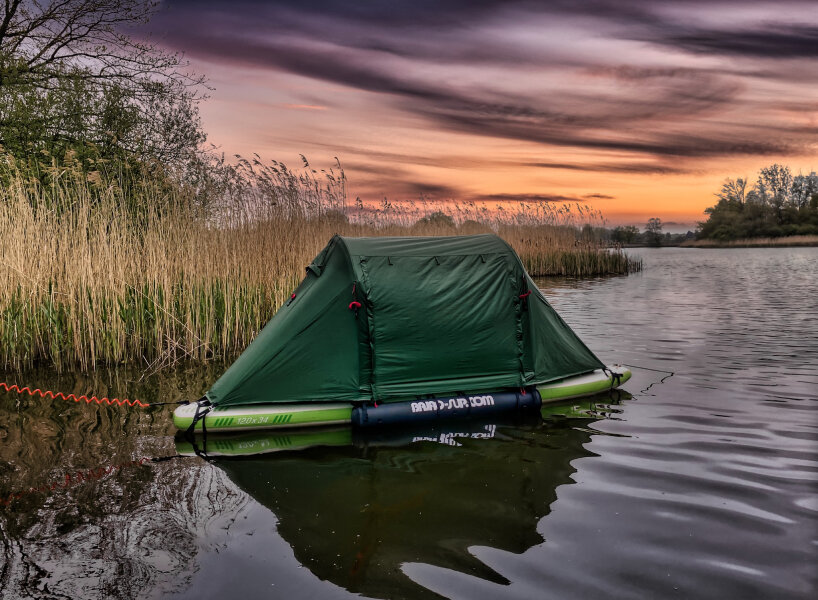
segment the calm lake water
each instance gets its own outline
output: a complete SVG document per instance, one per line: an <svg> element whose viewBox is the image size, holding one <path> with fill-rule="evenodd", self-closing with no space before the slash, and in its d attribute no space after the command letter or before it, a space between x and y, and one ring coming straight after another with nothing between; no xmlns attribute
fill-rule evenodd
<svg viewBox="0 0 818 600"><path fill-rule="evenodd" d="M644 257L645 272L629 277L575 281L545 280L540 283L557 310L602 359L676 372L661 384L662 374L637 369L624 394L568 404L533 422L477 422L361 436L344 429L307 435L252 435L207 441L212 462L191 455L189 445L174 439L169 410L137 411L0 395L0 592L2 598L231 598L346 598L357 596L380 598L815 598L818 575L818 248L709 250L667 249L634 251ZM131 372L102 372L86 379L38 372L3 379L78 392L112 393L159 402L198 397L220 372L219 366L138 380Z"/></svg>

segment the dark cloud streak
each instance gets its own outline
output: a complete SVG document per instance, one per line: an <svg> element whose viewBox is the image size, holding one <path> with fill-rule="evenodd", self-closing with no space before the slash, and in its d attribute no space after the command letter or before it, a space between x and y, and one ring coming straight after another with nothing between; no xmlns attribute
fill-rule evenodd
<svg viewBox="0 0 818 600"><path fill-rule="evenodd" d="M525 164L528 166L550 169L567 170L587 172L645 174L659 174L663 175L674 174L684 174L692 172L688 169L669 165L642 163L629 163L625 162L615 163L586 163L582 164L574 163L544 162L530 162Z"/></svg>
<svg viewBox="0 0 818 600"><path fill-rule="evenodd" d="M665 39L666 43L694 52L711 54L716 53L747 57L756 57L768 59L783 58L818 58L818 26L792 25L788 27L779 27L769 30L736 31L732 30L709 30L678 34Z"/></svg>

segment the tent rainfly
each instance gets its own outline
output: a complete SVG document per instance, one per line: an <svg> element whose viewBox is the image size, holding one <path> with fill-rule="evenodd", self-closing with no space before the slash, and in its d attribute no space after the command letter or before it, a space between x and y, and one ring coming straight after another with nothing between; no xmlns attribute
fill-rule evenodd
<svg viewBox="0 0 818 600"><path fill-rule="evenodd" d="M604 368L603 364L583 343L542 296L511 247L496 235L485 236L348 238L336 235L312 262L302 283L232 366L214 384L205 396L214 405L334 402L390 402L419 396L466 392L473 393L534 386Z"/></svg>

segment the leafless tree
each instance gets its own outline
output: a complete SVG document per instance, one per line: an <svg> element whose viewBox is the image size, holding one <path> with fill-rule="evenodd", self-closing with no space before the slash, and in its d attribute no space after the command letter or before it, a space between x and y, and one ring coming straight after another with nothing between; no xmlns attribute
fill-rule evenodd
<svg viewBox="0 0 818 600"><path fill-rule="evenodd" d="M729 202L735 202L739 204L744 204L746 197L746 192L747 180L742 178L734 179L727 179L722 185L722 189L715 195L721 200Z"/></svg>
<svg viewBox="0 0 818 600"><path fill-rule="evenodd" d="M661 246L663 225L660 218L654 217L655 218L650 218L645 228L645 234L646 240L649 246Z"/></svg>

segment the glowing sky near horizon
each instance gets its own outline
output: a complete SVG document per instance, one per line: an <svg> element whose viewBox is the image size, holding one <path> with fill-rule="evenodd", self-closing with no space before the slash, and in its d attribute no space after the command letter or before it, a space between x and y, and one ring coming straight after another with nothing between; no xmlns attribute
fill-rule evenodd
<svg viewBox="0 0 818 600"><path fill-rule="evenodd" d="M690 224L698 220L727 176L752 176L761 167L778 161L804 173L818 169L818 2L688 1L606 0L535 2L509 0L350 2L320 0L313 2L176 0L167 2L148 27L158 42L186 54L195 70L207 76L214 89L201 109L209 140L228 154L258 155L298 166L300 153L323 168L339 157L349 178L351 194L365 200L430 198L438 201L494 199L577 199L601 210L611 223L643 223L649 217Z"/></svg>

